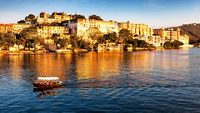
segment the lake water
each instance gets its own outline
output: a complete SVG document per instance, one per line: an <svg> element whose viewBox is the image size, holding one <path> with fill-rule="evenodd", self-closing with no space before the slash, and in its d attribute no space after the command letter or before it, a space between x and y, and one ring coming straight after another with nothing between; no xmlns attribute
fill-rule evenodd
<svg viewBox="0 0 200 113"><path fill-rule="evenodd" d="M71 54L52 54L54 53L39 55L10 55L0 54L0 113L33 113L37 112L44 113L59 112L57 113L68 112L72 113L81 112L119 112L123 113L127 112L168 113L183 113L200 112L200 49L195 48L191 49L170 50L160 51L128 52L121 53L119 52L102 52L98 53L94 52ZM64 82L64 86L62 88L39 92L33 90L32 81L36 76L57 76Z"/></svg>

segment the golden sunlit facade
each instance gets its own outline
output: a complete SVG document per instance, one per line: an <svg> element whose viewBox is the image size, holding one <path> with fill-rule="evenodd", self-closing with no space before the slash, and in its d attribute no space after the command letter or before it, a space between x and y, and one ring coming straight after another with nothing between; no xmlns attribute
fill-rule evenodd
<svg viewBox="0 0 200 113"><path fill-rule="evenodd" d="M188 45L189 43L189 36L185 35L181 35L181 32L179 28L175 29L172 28L168 29L163 28L159 29L154 29L154 34L157 35L162 36L160 37L167 41L172 41L176 40L181 41L184 45Z"/></svg>
<svg viewBox="0 0 200 113"><path fill-rule="evenodd" d="M116 22L114 21L104 21L100 20L88 19L78 19L77 26L78 32L77 32L79 35L81 31L85 31L90 29L91 28L95 28L99 29L99 31L105 34L111 32L118 32L118 27Z"/></svg>
<svg viewBox="0 0 200 113"><path fill-rule="evenodd" d="M11 32L17 34L19 34L22 30L26 28L31 27L31 25L29 24L0 24L0 32L2 33L6 33Z"/></svg>
<svg viewBox="0 0 200 113"><path fill-rule="evenodd" d="M153 34L153 29L147 25L145 24L136 24L130 23L129 21L127 22L119 22L118 24L119 30L123 29L127 29L131 31L131 33L135 34L133 35L137 35L152 36Z"/></svg>
<svg viewBox="0 0 200 113"><path fill-rule="evenodd" d="M148 26L149 25L141 24L134 24L129 22L125 22L107 21L100 20L88 19L76 19L78 20L74 20L68 21L67 26L79 36L83 38L83 39L87 39L89 34L89 31L93 29L94 28L98 29L101 33L105 34L109 33L114 32L118 33L121 29L127 29L131 31L134 35L151 36L153 35L153 29Z"/></svg>
<svg viewBox="0 0 200 113"><path fill-rule="evenodd" d="M0 24L0 33L5 33L14 31L13 30L13 25L11 24Z"/></svg>
<svg viewBox="0 0 200 113"><path fill-rule="evenodd" d="M95 41L91 38L91 33L98 35L103 36L103 34L111 33L114 32L118 34L121 29L125 29L130 30L130 32L135 36L132 38L136 38L140 40L144 40L147 42L156 46L160 46L166 41L172 41L176 40L180 41L184 43L184 45L188 45L189 43L189 36L185 35L181 35L179 27L178 29L171 29L173 28L167 29L163 28L159 29L154 29L154 30L149 26L145 24L137 24L129 22L117 22L112 20L108 21L92 19L76 18L75 15L69 15L63 12L57 13L59 12L55 12L50 15L50 14L45 12L41 12L39 16L36 17L36 21L39 25L37 28L38 37L44 39L51 38L54 34L60 38L69 38L69 34L75 34L81 38L89 42ZM0 32L3 33L11 32L17 34L19 34L23 29L33 26L30 24L0 24Z"/></svg>
<svg viewBox="0 0 200 113"><path fill-rule="evenodd" d="M13 33L19 34L21 31L32 26L33 25L27 24L12 24L13 28Z"/></svg>
<svg viewBox="0 0 200 113"><path fill-rule="evenodd" d="M68 21L67 26L71 29L73 33L75 33L82 38L86 40L88 39L89 33L92 31L90 30L96 29L103 34L109 33L112 32L116 32L117 34L118 30L117 22L113 21L105 21L101 20L89 19L78 19L74 20Z"/></svg>
<svg viewBox="0 0 200 113"><path fill-rule="evenodd" d="M62 26L39 26L41 27L37 27L37 32L39 37L44 39L48 38L52 38L52 37L54 34L58 36L60 38L64 39L65 38L69 38L68 31L68 29L66 27Z"/></svg>
<svg viewBox="0 0 200 113"><path fill-rule="evenodd" d="M49 15L49 14L45 12L41 12L40 14L41 15L36 18L37 23L41 24L45 24L49 23L50 24L55 22L56 23L61 23L63 21L70 20L71 18L71 16L66 14L66 13L63 12L59 13L55 12L51 14L53 15Z"/></svg>

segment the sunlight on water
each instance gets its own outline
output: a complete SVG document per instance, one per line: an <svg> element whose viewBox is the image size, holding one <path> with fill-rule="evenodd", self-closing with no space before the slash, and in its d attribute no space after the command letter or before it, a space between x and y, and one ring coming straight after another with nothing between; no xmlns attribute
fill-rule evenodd
<svg viewBox="0 0 200 113"><path fill-rule="evenodd" d="M200 49L185 49L183 50L176 50L133 52L98 52L78 53L74 54L70 53L66 54L56 54L52 53L40 55L14 55L0 54L0 102L0 111L7 112L34 112L38 111L53 112L59 112L63 111L68 112L78 112L82 111L89 112L95 111L108 112L156 112L179 112L183 111L188 112L195 112L199 111L200 97L199 98L200 84L200 78L199 74L200 70ZM63 87L61 88L39 92L33 91L32 80L38 76L55 76L60 78L64 83Z"/></svg>

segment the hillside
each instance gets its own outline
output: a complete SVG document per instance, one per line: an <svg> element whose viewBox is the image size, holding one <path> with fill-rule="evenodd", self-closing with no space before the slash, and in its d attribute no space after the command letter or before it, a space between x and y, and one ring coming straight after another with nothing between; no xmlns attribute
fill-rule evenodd
<svg viewBox="0 0 200 113"><path fill-rule="evenodd" d="M200 40L200 24L185 24L181 26L178 27L181 29L181 34L188 34L186 35L190 36L190 43L194 43L195 41Z"/></svg>

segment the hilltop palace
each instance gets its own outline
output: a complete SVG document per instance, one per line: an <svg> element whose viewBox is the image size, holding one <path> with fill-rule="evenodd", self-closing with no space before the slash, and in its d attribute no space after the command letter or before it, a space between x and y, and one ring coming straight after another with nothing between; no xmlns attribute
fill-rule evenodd
<svg viewBox="0 0 200 113"><path fill-rule="evenodd" d="M86 41L90 41L93 40L89 38L89 33L93 31L91 30L98 29L102 34L110 33L114 32L117 33L122 29L128 29L135 36L132 38L138 38L136 39L144 40L150 44L152 44L157 47L162 46L166 41L170 41L177 40L183 42L184 46L189 44L189 36L185 35L181 35L181 32L179 28L175 29L170 28L170 29L163 28L159 29L153 29L149 26L145 24L137 24L129 22L119 22L111 20L111 21L98 20L94 19L78 18L75 17L78 15L69 15L63 12L59 13L55 12L50 15L50 14L41 11L40 15L35 18L34 22L28 22L21 24L0 24L0 32L3 33L12 32L16 34L18 34L24 29L32 26L36 26L36 22L37 24L37 33L40 38L44 40L45 43L49 43L48 38L51 37L56 34L60 38L70 38L70 34L75 34L81 38ZM54 25L53 24L53 23L58 23Z"/></svg>

